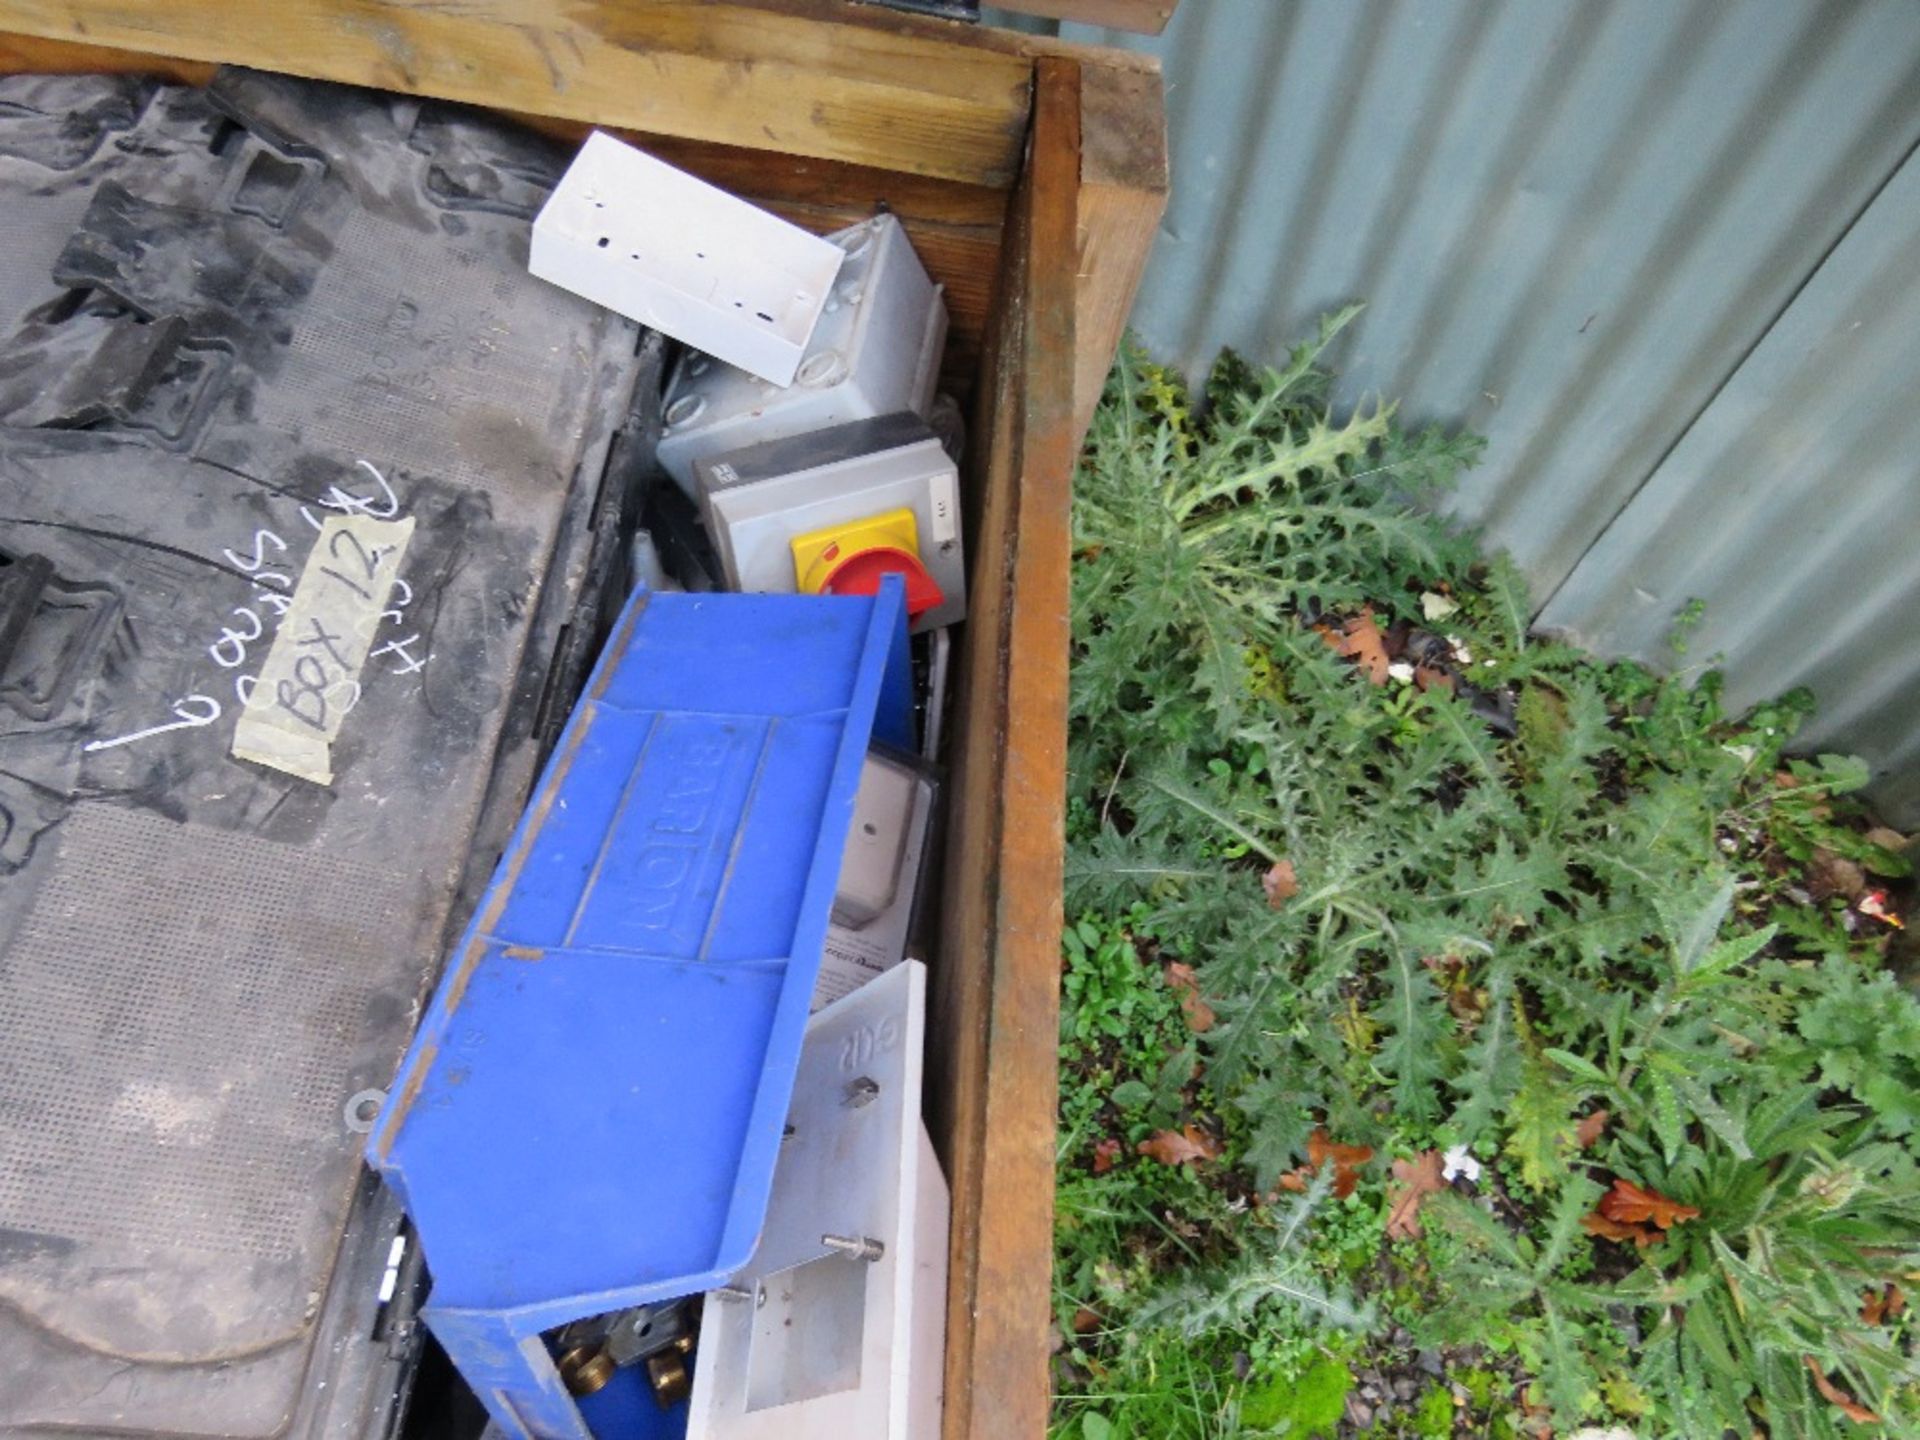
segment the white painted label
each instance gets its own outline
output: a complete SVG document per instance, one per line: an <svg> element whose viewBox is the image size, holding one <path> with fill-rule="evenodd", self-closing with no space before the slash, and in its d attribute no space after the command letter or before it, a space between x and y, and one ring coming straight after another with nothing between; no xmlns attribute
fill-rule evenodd
<svg viewBox="0 0 1920 1440"><path fill-rule="evenodd" d="M949 467L943 467L930 478L931 544L937 547L957 540L959 535L959 522L956 471Z"/></svg>

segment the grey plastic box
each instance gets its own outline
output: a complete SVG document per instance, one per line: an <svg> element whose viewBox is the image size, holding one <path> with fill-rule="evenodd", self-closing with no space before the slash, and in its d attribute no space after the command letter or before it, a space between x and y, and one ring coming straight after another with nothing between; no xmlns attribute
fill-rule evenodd
<svg viewBox="0 0 1920 1440"><path fill-rule="evenodd" d="M910 413L863 420L726 453L696 466L703 516L730 589L789 594L798 590L790 542L797 535L903 507L914 514L922 563L944 593L945 601L914 620L915 632L938 628L964 619L966 575L956 466L925 421Z"/></svg>
<svg viewBox="0 0 1920 1440"><path fill-rule="evenodd" d="M907 411L925 418L930 415L949 318L939 289L930 279L897 219L885 214L828 237L847 253L790 387L781 387L695 351L684 355L670 382L658 462L696 500L695 463L724 453L850 421Z"/></svg>

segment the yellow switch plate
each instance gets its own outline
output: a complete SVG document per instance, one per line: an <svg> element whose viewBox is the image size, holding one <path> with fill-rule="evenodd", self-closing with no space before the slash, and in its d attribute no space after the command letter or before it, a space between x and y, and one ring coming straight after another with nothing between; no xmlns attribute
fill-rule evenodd
<svg viewBox="0 0 1920 1440"><path fill-rule="evenodd" d="M835 565L849 557L879 548L902 550L919 558L916 517L910 508L903 508L831 525L795 537L789 542L794 559L796 583L801 594L820 594Z"/></svg>

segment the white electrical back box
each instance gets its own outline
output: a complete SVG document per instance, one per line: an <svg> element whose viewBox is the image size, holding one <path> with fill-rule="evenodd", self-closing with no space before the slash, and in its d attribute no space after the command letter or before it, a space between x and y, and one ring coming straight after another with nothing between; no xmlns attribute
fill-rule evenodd
<svg viewBox="0 0 1920 1440"><path fill-rule="evenodd" d="M828 238L846 256L806 353L786 390L701 354L684 355L668 388L664 432L657 449L660 465L692 496L695 462L724 452L852 420L909 410L925 418L931 413L948 321L945 304L896 218L883 214Z"/></svg>
<svg viewBox="0 0 1920 1440"><path fill-rule="evenodd" d="M855 803L855 812L846 843L831 917L834 924L857 930L867 927L892 907L899 893L909 833L921 778L912 765L886 755L870 752L863 768Z"/></svg>
<svg viewBox="0 0 1920 1440"><path fill-rule="evenodd" d="M794 593L802 589L793 543L796 538L889 512L911 511L919 561L940 592L940 602L914 616L911 628L918 633L964 619L966 571L960 527L957 468L935 434L914 414L897 414L851 423L750 447L700 462L697 471L703 515L730 589L765 593Z"/></svg>
<svg viewBox="0 0 1920 1440"><path fill-rule="evenodd" d="M794 379L848 252L844 246L816 236L605 134L592 132L533 224L530 273L741 368L762 383L786 385Z"/></svg>
<svg viewBox="0 0 1920 1440"><path fill-rule="evenodd" d="M808 1026L764 1231L754 1257L727 1289L706 1295L687 1433L689 1440L937 1440L941 1422L949 1195L920 1118L924 1039L925 969L909 960L814 1015Z"/></svg>
<svg viewBox="0 0 1920 1440"><path fill-rule="evenodd" d="M929 839L940 788L932 766L917 757L878 746L870 751L863 771L813 1000L816 1011L887 972L906 957L921 915L920 891L933 857Z"/></svg>

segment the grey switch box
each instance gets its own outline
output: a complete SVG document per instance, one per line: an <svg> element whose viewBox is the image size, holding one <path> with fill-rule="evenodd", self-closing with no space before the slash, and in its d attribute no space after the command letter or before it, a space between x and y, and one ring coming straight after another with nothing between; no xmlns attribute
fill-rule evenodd
<svg viewBox="0 0 1920 1440"><path fill-rule="evenodd" d="M883 214L827 237L846 254L791 385L783 387L694 351L683 356L670 385L657 457L662 468L691 496L697 496L694 472L697 462L730 451L843 423L903 411L930 416L949 317L939 287L931 280L897 218Z"/></svg>
<svg viewBox="0 0 1920 1440"><path fill-rule="evenodd" d="M944 594L943 601L914 620L916 633L961 621L965 613L965 560L960 525L957 469L932 430L914 414L898 414L850 423L735 451L695 466L705 522L730 588L761 593L794 593L799 589L791 540L824 528L899 509L913 512L921 563Z"/></svg>

